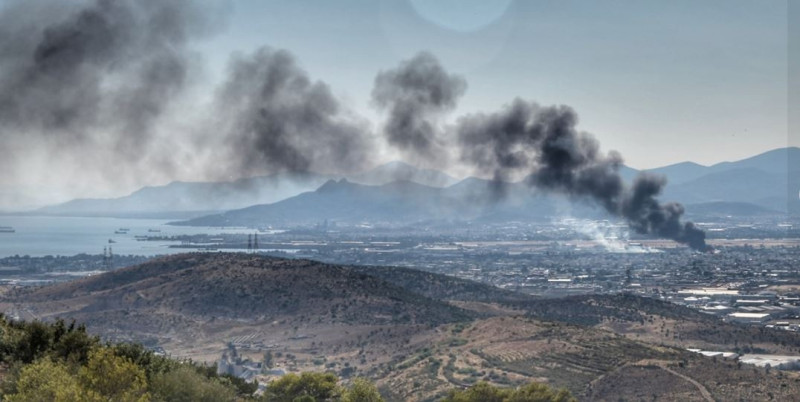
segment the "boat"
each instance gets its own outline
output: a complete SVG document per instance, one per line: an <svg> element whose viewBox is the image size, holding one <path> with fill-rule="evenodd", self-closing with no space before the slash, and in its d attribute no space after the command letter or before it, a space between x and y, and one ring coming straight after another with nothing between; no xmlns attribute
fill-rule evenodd
<svg viewBox="0 0 800 402"><path fill-rule="evenodd" d="M149 229L148 232L155 233L159 233L162 231L158 229Z"/></svg>
<svg viewBox="0 0 800 402"><path fill-rule="evenodd" d="M0 233L15 233L15 229L13 227L7 226L0 226Z"/></svg>
<svg viewBox="0 0 800 402"><path fill-rule="evenodd" d="M117 243L117 242L111 239L108 239L108 243L111 244Z"/></svg>

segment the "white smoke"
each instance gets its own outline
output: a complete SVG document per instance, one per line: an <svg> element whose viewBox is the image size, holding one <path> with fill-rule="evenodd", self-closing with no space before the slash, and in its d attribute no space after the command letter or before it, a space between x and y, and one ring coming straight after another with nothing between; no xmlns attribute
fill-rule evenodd
<svg viewBox="0 0 800 402"><path fill-rule="evenodd" d="M579 219L568 217L563 217L558 220L555 223L561 226L567 227L577 233L584 235L609 252L618 253L647 253L662 252L661 250L655 249L642 244L630 241L630 230L626 223L616 223L606 220L601 220Z"/></svg>

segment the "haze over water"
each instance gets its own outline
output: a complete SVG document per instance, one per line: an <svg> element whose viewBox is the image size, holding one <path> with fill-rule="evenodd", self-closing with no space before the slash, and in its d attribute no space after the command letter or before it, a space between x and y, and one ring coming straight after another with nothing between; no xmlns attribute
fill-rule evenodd
<svg viewBox="0 0 800 402"><path fill-rule="evenodd" d="M1 216L0 226L12 226L16 233L0 233L0 258L17 255L43 256L52 255L69 256L82 253L93 254L101 254L104 247L111 246L115 255L156 255L180 253L193 250L182 248L168 248L170 244L180 244L174 241L137 241L134 236L168 236L202 234L241 233L252 233L253 229L233 228L228 229L199 227L171 226L165 225L169 220L147 219L133 219L89 217L5 216ZM130 229L127 234L114 234L120 228ZM149 232L150 228L161 232ZM109 238L117 243L109 244Z"/></svg>

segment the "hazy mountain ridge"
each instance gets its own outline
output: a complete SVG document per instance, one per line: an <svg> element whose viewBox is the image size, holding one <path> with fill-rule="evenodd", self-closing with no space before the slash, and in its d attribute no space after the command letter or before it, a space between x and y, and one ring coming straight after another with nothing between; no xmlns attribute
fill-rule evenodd
<svg viewBox="0 0 800 402"><path fill-rule="evenodd" d="M312 224L327 220L340 223L357 224L362 222L375 223L397 223L412 224L425 221L470 220L489 219L493 216L514 216L521 219L540 219L555 212L557 200L552 197L541 196L521 184L508 184L505 197L497 198L492 195L492 182L473 178L444 189L426 186L411 182L398 181L379 186L369 186L352 183L345 180L330 181L315 191L301 194L274 204L258 205L238 210L172 223L177 225L200 226L256 226Z"/></svg>
<svg viewBox="0 0 800 402"><path fill-rule="evenodd" d="M276 202L301 192L314 190L331 177L310 173L301 175L275 175L246 178L228 182L173 182L163 186L145 187L127 196L110 199L77 199L65 203L38 209L32 213L47 215L80 216L127 216L146 217L182 213L197 216L204 211L219 211L238 208L255 204Z"/></svg>
<svg viewBox="0 0 800 402"><path fill-rule="evenodd" d="M426 220L432 217L445 218L451 215L469 219L510 217L519 218L542 218L555 212L554 204L545 197L530 197L531 190L521 183L507 183L502 194L496 192L490 181L477 178L456 179L442 172L417 168L402 162L391 162L361 173L348 176L352 191L378 203L360 203L363 216L359 217L340 208L326 208L330 216L317 216L321 219L396 219ZM299 195L305 196L295 200L300 208L310 202L306 194L339 177L310 173L302 175L275 175L242 179L231 182L174 182L164 186L146 187L127 196L113 199L80 199L36 210L32 213L49 215L162 217L187 218L205 216L211 211L230 211L244 208L251 214L268 204L277 204ZM769 211L785 212L789 200L787 179L798 176L800 172L789 172L789 160L800 160L800 148L791 147L774 150L735 162L724 162L709 166L686 162L643 171L666 176L669 182L661 199L680 202L685 204L736 203L739 210L746 210L744 203L753 204L748 214L763 214ZM280 221L287 221L301 213L290 211L291 206L282 204L272 209L280 211ZM640 171L623 165L619 171L624 180L633 180ZM393 187L398 187L394 193L407 198L393 201L388 199ZM376 196L369 191L369 186L384 186ZM394 208L395 216L381 209ZM420 203L421 208L414 208L411 201ZM411 187L409 183L417 183L422 187ZM498 205L488 205L502 198ZM358 184L367 186L356 190Z"/></svg>
<svg viewBox="0 0 800 402"><path fill-rule="evenodd" d="M342 178L342 175L329 175L313 173L301 174L277 174L217 182L187 182L175 181L162 186L152 186L144 187L126 196L107 199L77 199L51 206L40 208L29 213L44 215L73 216L148 217L159 218L166 216L174 218L188 218L206 215L213 212L242 208L253 205L274 203L302 193L315 190L329 180ZM395 161L374 168L364 172L347 176L352 182L373 185L381 185L396 181L410 181L434 187L446 187L458 181L454 178L436 170L418 169L403 162Z"/></svg>

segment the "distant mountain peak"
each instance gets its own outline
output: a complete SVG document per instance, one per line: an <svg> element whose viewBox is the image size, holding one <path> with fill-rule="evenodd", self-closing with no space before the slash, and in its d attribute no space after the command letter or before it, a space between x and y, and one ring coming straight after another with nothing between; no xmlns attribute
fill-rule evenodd
<svg viewBox="0 0 800 402"><path fill-rule="evenodd" d="M340 191L343 189L350 188L354 186L354 184L350 182L345 178L343 178L338 180L338 181L334 179L330 179L317 189L316 192L321 193L327 193L336 191Z"/></svg>

